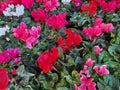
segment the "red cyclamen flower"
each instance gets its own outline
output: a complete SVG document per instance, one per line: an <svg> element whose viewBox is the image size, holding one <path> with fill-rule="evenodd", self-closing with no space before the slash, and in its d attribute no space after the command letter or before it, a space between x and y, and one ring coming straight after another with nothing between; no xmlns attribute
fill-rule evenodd
<svg viewBox="0 0 120 90"><path fill-rule="evenodd" d="M13 70L11 71L12 75L17 75L17 70Z"/></svg>
<svg viewBox="0 0 120 90"><path fill-rule="evenodd" d="M0 68L0 90L6 90L9 82L9 77L7 73L6 69L2 68Z"/></svg>
<svg viewBox="0 0 120 90"><path fill-rule="evenodd" d="M58 45L64 50L68 49L73 46L73 47L77 47L75 46L78 45L81 43L82 39L82 37L78 34L75 32L74 32L69 28L70 29L66 29L67 38L65 40L64 38L60 36L59 38L58 36Z"/></svg>
<svg viewBox="0 0 120 90"><path fill-rule="evenodd" d="M53 63L57 60L59 56L59 52L57 48L55 47L52 48L48 51L45 52L41 54L40 55L37 60L38 66L39 68L43 70L44 73L46 73L52 70L53 68Z"/></svg>
<svg viewBox="0 0 120 90"><path fill-rule="evenodd" d="M42 9L38 9L40 10L34 10L31 12L32 18L33 16L34 20L38 22L39 21L43 22L44 21L48 18L48 14Z"/></svg>
<svg viewBox="0 0 120 90"><path fill-rule="evenodd" d="M82 4L81 9L83 11L87 11L91 14L93 15L97 13L96 12L98 6L98 2L95 0L90 0L90 3L88 7L86 4Z"/></svg>

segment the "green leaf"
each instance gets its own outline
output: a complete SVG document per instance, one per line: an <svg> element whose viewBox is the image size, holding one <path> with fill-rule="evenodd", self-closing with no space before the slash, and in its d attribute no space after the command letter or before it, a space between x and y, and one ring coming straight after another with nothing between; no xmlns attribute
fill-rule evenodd
<svg viewBox="0 0 120 90"><path fill-rule="evenodd" d="M26 22L24 23L29 24L31 23L31 18L29 17L24 17L23 19L22 17L22 22Z"/></svg>
<svg viewBox="0 0 120 90"><path fill-rule="evenodd" d="M111 44L113 45L109 46L108 50L111 56L113 56L116 61L120 61L120 54L119 56L120 50L120 46L116 44Z"/></svg>
<svg viewBox="0 0 120 90"><path fill-rule="evenodd" d="M71 90L69 88L65 87L59 87L61 88L57 88L57 90Z"/></svg>
<svg viewBox="0 0 120 90"><path fill-rule="evenodd" d="M25 69L24 65L20 65L22 66L19 66L18 70L17 68L18 75L22 75L25 71Z"/></svg>

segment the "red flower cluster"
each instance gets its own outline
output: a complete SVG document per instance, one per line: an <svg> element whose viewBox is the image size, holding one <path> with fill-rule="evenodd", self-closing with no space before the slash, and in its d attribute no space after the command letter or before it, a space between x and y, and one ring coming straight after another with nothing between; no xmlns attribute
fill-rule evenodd
<svg viewBox="0 0 120 90"><path fill-rule="evenodd" d="M76 45L79 45L81 43L82 39L82 37L75 32L74 32L69 28L70 29L66 29L67 38L65 40L64 38L60 36L59 38L58 36L58 45L64 50L68 49L73 46L76 47Z"/></svg>
<svg viewBox="0 0 120 90"><path fill-rule="evenodd" d="M8 77L6 69L2 68L0 68L0 90L6 90L7 87L9 82L9 77Z"/></svg>
<svg viewBox="0 0 120 90"><path fill-rule="evenodd" d="M98 6L98 2L95 0L90 0L90 3L88 7L86 4L82 4L81 9L83 11L87 11L91 14L94 15L96 12Z"/></svg>
<svg viewBox="0 0 120 90"><path fill-rule="evenodd" d="M57 48L55 47L52 48L48 51L45 52L41 54L40 55L37 60L38 66L39 68L43 70L44 73L46 73L53 69L53 63L57 60L59 56L59 52Z"/></svg>
<svg viewBox="0 0 120 90"><path fill-rule="evenodd" d="M19 57L20 53L20 48L14 48L16 49L11 48L6 50L5 51L0 53L0 63L7 63L11 61L12 59L14 63L14 64L18 64L18 63L21 59L21 57Z"/></svg>
<svg viewBox="0 0 120 90"><path fill-rule="evenodd" d="M96 14L96 13L98 6L101 6L104 11L109 12L116 10L117 6L119 9L120 5L120 0L112 0L108 2L107 2L104 0L90 0L90 3L88 7L86 4L82 4L81 9L83 11L87 11L91 14L93 15Z"/></svg>
<svg viewBox="0 0 120 90"><path fill-rule="evenodd" d="M111 24L113 23L107 23L109 24L102 23L102 19L101 18L97 18L94 23L94 26L92 27L87 27L89 28L84 27L83 30L84 34L89 37L89 38L91 41L93 37L97 37L101 35L102 33L110 31L114 29L113 25Z"/></svg>
<svg viewBox="0 0 120 90"><path fill-rule="evenodd" d="M18 27L13 29L14 35L16 38L25 42L26 42L26 47L30 49L32 48L32 46L36 45L38 42L39 34L41 30L41 27L40 26L36 27L33 26L30 30L28 29L27 28L26 24L22 22L21 22L19 27L18 25Z"/></svg>
<svg viewBox="0 0 120 90"><path fill-rule="evenodd" d="M46 23L50 26L54 28L54 29L63 28L64 28L64 25L69 23L65 20L66 14L67 13L62 13L64 14L60 13L57 15L53 15L47 19Z"/></svg>
<svg viewBox="0 0 120 90"><path fill-rule="evenodd" d="M34 19L34 20L38 22L39 21L43 22L48 18L48 14L42 9L38 9L40 10L33 10L31 13L31 14Z"/></svg>

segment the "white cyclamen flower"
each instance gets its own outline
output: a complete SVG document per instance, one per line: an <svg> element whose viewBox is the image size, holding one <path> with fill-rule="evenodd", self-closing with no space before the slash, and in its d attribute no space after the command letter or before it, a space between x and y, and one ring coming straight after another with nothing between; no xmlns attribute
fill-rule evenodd
<svg viewBox="0 0 120 90"><path fill-rule="evenodd" d="M68 4L72 1L70 0L62 0L62 3L64 4Z"/></svg>
<svg viewBox="0 0 120 90"><path fill-rule="evenodd" d="M9 7L5 9L7 10L3 11L3 14L6 16L17 16L18 17L24 14L24 6L23 5L19 5L15 6L13 4L9 4L8 6Z"/></svg>
<svg viewBox="0 0 120 90"><path fill-rule="evenodd" d="M12 16L12 14L11 13L14 8L14 5L13 4L9 4L8 6L9 7L4 10L6 11L3 11L4 16Z"/></svg>
<svg viewBox="0 0 120 90"><path fill-rule="evenodd" d="M13 16L17 16L18 17L24 14L24 6L22 5L17 5L16 8L16 12L13 13Z"/></svg>
<svg viewBox="0 0 120 90"><path fill-rule="evenodd" d="M0 36L2 36L6 34L6 32L9 32L9 28L6 24L6 27L0 28Z"/></svg>

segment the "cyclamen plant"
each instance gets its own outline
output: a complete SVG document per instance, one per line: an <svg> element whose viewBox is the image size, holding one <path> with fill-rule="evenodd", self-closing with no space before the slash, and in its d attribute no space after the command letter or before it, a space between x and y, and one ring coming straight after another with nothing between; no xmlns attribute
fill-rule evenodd
<svg viewBox="0 0 120 90"><path fill-rule="evenodd" d="M0 90L119 90L119 79L120 72L118 68L120 68L119 58L120 46L119 14L120 8L120 0L1 0L0 3Z"/></svg>

